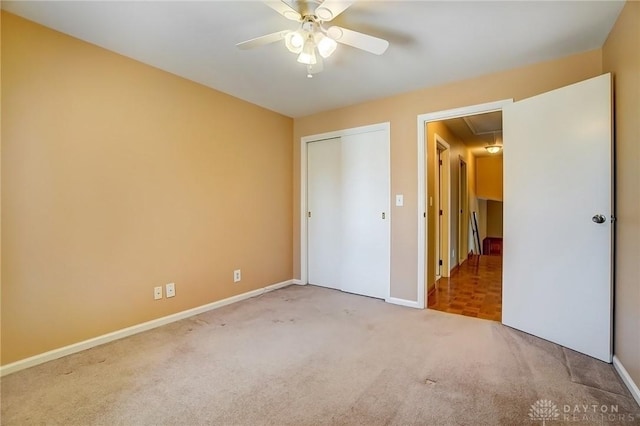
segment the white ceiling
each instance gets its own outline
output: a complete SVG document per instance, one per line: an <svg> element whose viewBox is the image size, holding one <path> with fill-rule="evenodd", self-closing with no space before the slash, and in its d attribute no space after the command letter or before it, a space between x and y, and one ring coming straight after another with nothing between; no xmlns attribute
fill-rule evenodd
<svg viewBox="0 0 640 426"><path fill-rule="evenodd" d="M377 56L343 45L324 63L324 71L309 80L303 67L281 42L246 51L236 50L235 43L281 30L298 28L296 22L287 20L259 1L230 1L2 1L3 9L60 31L291 117L298 117L378 98L556 58L601 47L624 5L623 1L468 1L358 1L332 22L347 28L387 39L391 45L384 55Z"/></svg>

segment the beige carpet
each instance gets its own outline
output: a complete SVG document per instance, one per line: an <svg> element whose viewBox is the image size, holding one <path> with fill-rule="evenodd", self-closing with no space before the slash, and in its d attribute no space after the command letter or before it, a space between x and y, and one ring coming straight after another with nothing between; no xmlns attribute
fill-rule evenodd
<svg viewBox="0 0 640 426"><path fill-rule="evenodd" d="M4 377L1 384L2 425L58 424L63 425L314 425L319 424L352 425L494 425L541 424L547 414L538 411L536 423L530 419L531 405L542 399L552 401L553 419L572 424L640 424L640 411L611 366L493 322L433 311L422 311L387 304L381 301L311 286L293 286ZM602 406L611 411L613 405L618 413L601 416Z"/></svg>

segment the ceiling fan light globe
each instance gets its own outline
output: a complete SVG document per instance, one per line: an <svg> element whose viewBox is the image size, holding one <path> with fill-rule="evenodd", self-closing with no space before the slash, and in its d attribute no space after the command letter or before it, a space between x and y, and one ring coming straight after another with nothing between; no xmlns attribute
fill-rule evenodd
<svg viewBox="0 0 640 426"><path fill-rule="evenodd" d="M309 37L305 42L301 52L298 58L298 62L308 65L312 65L317 63L317 60L315 52L316 46L313 37Z"/></svg>
<svg viewBox="0 0 640 426"><path fill-rule="evenodd" d="M291 31L285 38L285 44L287 48L290 52L298 54L302 51L304 44L304 36L297 31Z"/></svg>
<svg viewBox="0 0 640 426"><path fill-rule="evenodd" d="M498 145L489 145L484 148L491 154L495 154L499 152L502 148L502 146Z"/></svg>
<svg viewBox="0 0 640 426"><path fill-rule="evenodd" d="M317 59L314 51L313 53L309 54L303 51L298 57L297 61L300 63L308 65L313 65L317 63Z"/></svg>
<svg viewBox="0 0 640 426"><path fill-rule="evenodd" d="M320 55L324 58L328 58L336 49L337 45L336 41L323 35L317 45L318 51Z"/></svg>

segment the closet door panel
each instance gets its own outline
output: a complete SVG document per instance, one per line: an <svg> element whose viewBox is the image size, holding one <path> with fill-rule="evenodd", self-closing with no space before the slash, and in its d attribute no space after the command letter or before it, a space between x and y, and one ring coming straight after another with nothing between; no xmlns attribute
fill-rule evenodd
<svg viewBox="0 0 640 426"><path fill-rule="evenodd" d="M389 143L386 131L376 131L342 137L341 152L342 163L341 178L341 221L342 249L341 282L343 291L379 298L386 298L388 294L390 275L390 237L389 196Z"/></svg>
<svg viewBox="0 0 640 426"><path fill-rule="evenodd" d="M341 184L342 176L341 143L340 138L336 138L309 143L307 147L307 201L308 211L307 215L308 249L308 283L341 290L342 246L342 217Z"/></svg>

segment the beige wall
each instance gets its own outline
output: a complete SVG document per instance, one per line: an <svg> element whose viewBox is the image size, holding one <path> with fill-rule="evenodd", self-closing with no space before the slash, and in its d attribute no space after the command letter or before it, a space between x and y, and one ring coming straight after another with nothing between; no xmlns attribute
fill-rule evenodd
<svg viewBox="0 0 640 426"><path fill-rule="evenodd" d="M604 70L614 74L616 120L615 121L616 157L616 213L615 310L614 351L637 385L640 385L640 265L640 190L640 103L640 2L628 1L603 48L603 58Z"/></svg>
<svg viewBox="0 0 640 426"><path fill-rule="evenodd" d="M139 323L292 278L292 123L291 119L2 12L2 360L4 364ZM152 287L175 281L177 297L153 301ZM242 283L232 284L232 270L242 268Z"/></svg>
<svg viewBox="0 0 640 426"><path fill-rule="evenodd" d="M486 232L487 236L492 237L503 237L503 202L498 201L487 200L487 219Z"/></svg>
<svg viewBox="0 0 640 426"><path fill-rule="evenodd" d="M488 200L503 201L503 155L493 155L491 156L476 157L476 197Z"/></svg>
<svg viewBox="0 0 640 426"><path fill-rule="evenodd" d="M417 294L417 115L510 98L521 99L602 74L602 59L600 49L552 61L463 81L417 91L295 119L294 126L294 276L300 278L300 219L299 215L300 191L300 137L387 121L391 123L391 194L405 194L404 207L393 207L391 230L391 297L416 301Z"/></svg>
<svg viewBox="0 0 640 426"><path fill-rule="evenodd" d="M2 308L2 243L1 245L2 237L2 228L0 225L0 346L1 346L2 338L1 316ZM2 143L1 145L2 138L1 134L2 124L2 106L0 101L0 178L2 175L2 154ZM2 223L2 192L1 177L0 180L0 224ZM0 100L2 96L2 65L0 60ZM2 20L0 14L0 35L2 29ZM0 36L0 53L2 50L1 46L2 42L2 37ZM0 365L2 360L1 353L1 348L0 349Z"/></svg>

